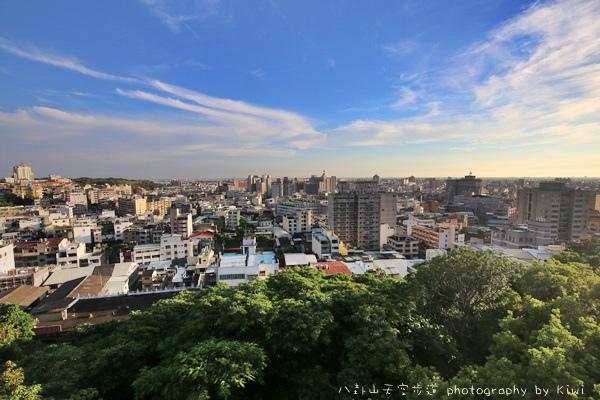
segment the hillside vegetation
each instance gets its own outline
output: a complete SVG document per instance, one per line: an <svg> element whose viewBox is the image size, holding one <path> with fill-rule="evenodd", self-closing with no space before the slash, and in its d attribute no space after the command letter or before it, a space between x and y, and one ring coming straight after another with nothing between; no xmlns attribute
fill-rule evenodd
<svg viewBox="0 0 600 400"><path fill-rule="evenodd" d="M420 399L453 398L600 399L600 276L588 263L554 260L524 268L490 252L460 249L421 265L417 273L402 281L378 275L326 276L317 269L299 268L232 289L220 285L195 294L186 292L170 300L162 301L122 322L85 326L49 345L36 341L24 342L28 334L3 335L5 359L9 356L18 365L7 365L8 372L25 374L21 388L35 398L40 389L45 399L284 399L387 398ZM507 397L507 388L527 390ZM11 329L30 330L22 321ZM545 397L534 392L543 388L549 391ZM579 394L568 394L566 389L579 390Z"/></svg>

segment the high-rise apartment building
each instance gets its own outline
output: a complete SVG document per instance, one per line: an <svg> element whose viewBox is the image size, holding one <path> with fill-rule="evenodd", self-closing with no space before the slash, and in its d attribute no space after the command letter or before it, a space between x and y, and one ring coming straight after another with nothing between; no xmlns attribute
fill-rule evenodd
<svg viewBox="0 0 600 400"><path fill-rule="evenodd" d="M146 210L152 212L157 215L162 216L166 215L170 213L170 209L172 205L172 200L167 198L146 198Z"/></svg>
<svg viewBox="0 0 600 400"><path fill-rule="evenodd" d="M146 199L141 197L129 197L125 198L119 198L119 211L121 215L139 215L145 213L146 209Z"/></svg>
<svg viewBox="0 0 600 400"><path fill-rule="evenodd" d="M183 239L187 239L193 232L193 221L191 213L181 213L180 208L171 208L170 213L171 234L176 235L181 235Z"/></svg>
<svg viewBox="0 0 600 400"><path fill-rule="evenodd" d="M21 162L19 165L14 167L13 170L13 177L16 185L24 181L33 181L34 179L34 175L31 168L29 166L25 165Z"/></svg>
<svg viewBox="0 0 600 400"><path fill-rule="evenodd" d="M257 192L270 194L271 189L272 179L270 175L254 176L256 175L248 175L247 182L247 188L248 193L253 193Z"/></svg>
<svg viewBox="0 0 600 400"><path fill-rule="evenodd" d="M283 195L286 196L292 196L295 191L296 190L294 180L289 179L288 177L284 177L283 182Z"/></svg>
<svg viewBox="0 0 600 400"><path fill-rule="evenodd" d="M241 211L238 207L232 206L226 211L225 218L225 228L229 230L233 230L237 229L238 226L240 221L241 215Z"/></svg>
<svg viewBox="0 0 600 400"><path fill-rule="evenodd" d="M312 175L304 185L304 191L309 194L334 193L336 189L337 183L337 179L335 176L327 177L324 170L321 176Z"/></svg>
<svg viewBox="0 0 600 400"><path fill-rule="evenodd" d="M592 193L590 197L590 201L589 208L591 210L600 211L600 194L598 193Z"/></svg>
<svg viewBox="0 0 600 400"><path fill-rule="evenodd" d="M252 193L254 192L256 188L255 183L255 178L257 178L253 175L248 175L247 182L247 189L248 193Z"/></svg>
<svg viewBox="0 0 600 400"><path fill-rule="evenodd" d="M283 196L284 191L283 190L283 183L281 179L279 178L278 177L276 181L272 183L271 192L271 197L275 199L276 199Z"/></svg>
<svg viewBox="0 0 600 400"><path fill-rule="evenodd" d="M304 210L300 210L291 215L283 215L283 229L292 235L297 233L306 232L310 232L312 227L313 219L313 211L310 209L306 209Z"/></svg>
<svg viewBox="0 0 600 400"><path fill-rule="evenodd" d="M581 235L586 233L589 214L590 198L593 192L566 187L564 182L555 181L553 182L541 182L539 187L519 189L517 199L517 223L527 223L527 221L541 221L550 223L550 240L557 242L572 241L580 239Z"/></svg>
<svg viewBox="0 0 600 400"><path fill-rule="evenodd" d="M469 196L482 194L482 179L477 179L474 175L470 174L463 178L455 179L448 179L446 182L446 198L449 203L452 203L454 199L454 196L459 195Z"/></svg>
<svg viewBox="0 0 600 400"><path fill-rule="evenodd" d="M396 211L397 195L392 193L376 192L376 185L374 191L372 185L358 185L359 189L329 195L328 200L329 205L328 212L329 225L344 243L366 250L380 250L387 241L387 232L393 235L393 230L396 226Z"/></svg>

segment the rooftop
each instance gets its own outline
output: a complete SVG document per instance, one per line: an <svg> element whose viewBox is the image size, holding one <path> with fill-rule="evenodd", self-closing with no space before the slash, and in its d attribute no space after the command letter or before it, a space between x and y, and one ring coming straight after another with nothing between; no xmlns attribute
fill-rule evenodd
<svg viewBox="0 0 600 400"><path fill-rule="evenodd" d="M0 303L9 303L16 304L22 308L26 308L32 305L36 301L44 296L47 292L47 288L31 286L27 286L23 285L25 286L20 286L11 291L7 292L3 292L0 298Z"/></svg>
<svg viewBox="0 0 600 400"><path fill-rule="evenodd" d="M31 312L32 315L59 311L67 308L72 304L78 300L68 296L85 280L85 277L81 277L67 282L62 285L54 292L42 300Z"/></svg>
<svg viewBox="0 0 600 400"><path fill-rule="evenodd" d="M311 263L312 266L318 269L323 271L325 274L330 275L337 273L343 273L347 275L352 275L352 273L349 269L344 263L337 261L333 261L329 262L323 262Z"/></svg>

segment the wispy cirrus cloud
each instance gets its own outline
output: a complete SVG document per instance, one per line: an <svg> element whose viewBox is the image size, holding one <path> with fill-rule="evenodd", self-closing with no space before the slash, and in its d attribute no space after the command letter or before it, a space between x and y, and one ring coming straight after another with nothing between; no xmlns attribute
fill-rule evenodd
<svg viewBox="0 0 600 400"><path fill-rule="evenodd" d="M412 104L416 101L418 97L417 93L408 87L402 87L398 90L400 95L398 100L393 103L389 108L396 109L401 109L407 106Z"/></svg>
<svg viewBox="0 0 600 400"><path fill-rule="evenodd" d="M175 97L165 97L142 91L126 91L117 89L117 93L123 96L162 105L168 107L190 112L195 116L201 117L202 124L214 127L220 127L229 139L243 143L251 143L255 146L270 146L274 144L283 147L299 149L307 149L315 146L325 139L325 135L315 130L307 119L295 113L280 110L265 108L234 100L216 98L183 88L171 85L158 81L152 81L148 83L153 87L169 94Z"/></svg>
<svg viewBox="0 0 600 400"><path fill-rule="evenodd" d="M489 59L496 62L499 56L506 60L500 71L494 71L479 84L474 87L477 106L494 108L508 104L517 105L526 109L544 109L551 118L569 119L572 114L574 121L582 117L581 113L571 114L565 107L575 108L573 103L584 103L587 116L596 114L600 105L600 20L600 2L586 0L570 0L547 3L537 3L523 14L490 33L488 40L478 44L465 53L466 61L479 61ZM597 107L588 107L591 100Z"/></svg>
<svg viewBox="0 0 600 400"><path fill-rule="evenodd" d="M539 2L494 30L482 41L455 56L454 68L437 71L427 78L417 94L405 80L395 105L398 110L409 105L415 109L428 107L430 111L422 115L388 120L357 120L327 132L334 138L343 137L349 146L365 146L404 145L414 143L416 138L423 141L448 143L449 149L470 152L488 146L530 146L533 142L543 146L556 145L562 142L579 145L600 143L600 41L600 3L592 0L561 0L545 2ZM411 46L401 44L381 49L391 57L411 51Z"/></svg>
<svg viewBox="0 0 600 400"><path fill-rule="evenodd" d="M289 157L296 154L298 148L274 147L272 140L265 141L265 137L247 136L245 140L239 131L233 131L235 124L222 124L218 125L200 124L196 121L183 118L177 122L170 115L150 116L129 116L121 118L109 115L72 113L48 107L33 107L13 113L0 113L0 139L10 147L26 144L42 145L49 151L57 150L68 141L71 145L79 146L79 152L100 151L111 152L115 144L110 140L101 140L102 132L118 136L121 142L119 147L128 148L127 143L139 143L135 148L136 157L148 157L148 161L157 156L177 156L210 158L216 155L228 157ZM143 146L139 144L151 138L154 146Z"/></svg>
<svg viewBox="0 0 600 400"><path fill-rule="evenodd" d="M148 102L166 107L160 121L146 114L131 115L126 118L107 115L74 113L56 108L36 107L0 115L0 126L6 127L8 132L26 132L32 130L22 138L43 138L43 130L58 136L69 136L78 135L83 137L90 132L105 129L121 132L125 135L150 135L154 137L176 134L185 136L194 149L209 148L212 154L233 155L250 154L262 149L275 156L281 155L292 156L296 151L313 147L325 140L325 135L314 128L308 119L296 113L253 105L242 101L212 97L201 93L155 80L131 78L108 74L85 67L73 58L54 56L35 48L22 49L3 38L0 42L0 49L24 58L76 72L102 80L115 81L156 90L162 94L136 89L116 89L114 93L126 98Z"/></svg>
<svg viewBox="0 0 600 400"><path fill-rule="evenodd" d="M193 29L187 24L190 22L220 15L219 0L140 0L144 5L148 6L155 16L159 18L173 33L180 33L183 27L188 30L198 39L202 40Z"/></svg>
<svg viewBox="0 0 600 400"><path fill-rule="evenodd" d="M380 46L378 47L384 54L392 59L397 59L403 57L411 53L414 53L418 48L417 42L413 40L405 40L394 43Z"/></svg>
<svg viewBox="0 0 600 400"><path fill-rule="evenodd" d="M124 77L105 73L88 68L84 66L75 58L61 56L48 53L32 46L20 46L13 42L4 38L0 37L0 49L15 55L31 60L81 73L85 75L100 79L122 82L128 82L132 83L139 82L136 78Z"/></svg>
<svg viewBox="0 0 600 400"><path fill-rule="evenodd" d="M260 68L256 68L258 69L255 69L250 72L253 76L257 78L257 79L264 80L266 79L266 73Z"/></svg>

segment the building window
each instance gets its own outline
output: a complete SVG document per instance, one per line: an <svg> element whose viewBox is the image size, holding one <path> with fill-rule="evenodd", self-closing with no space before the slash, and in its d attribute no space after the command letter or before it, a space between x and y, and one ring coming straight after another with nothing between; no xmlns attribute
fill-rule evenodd
<svg viewBox="0 0 600 400"><path fill-rule="evenodd" d="M232 280L241 279L245 279L245 274L224 274L219 276L220 280Z"/></svg>

